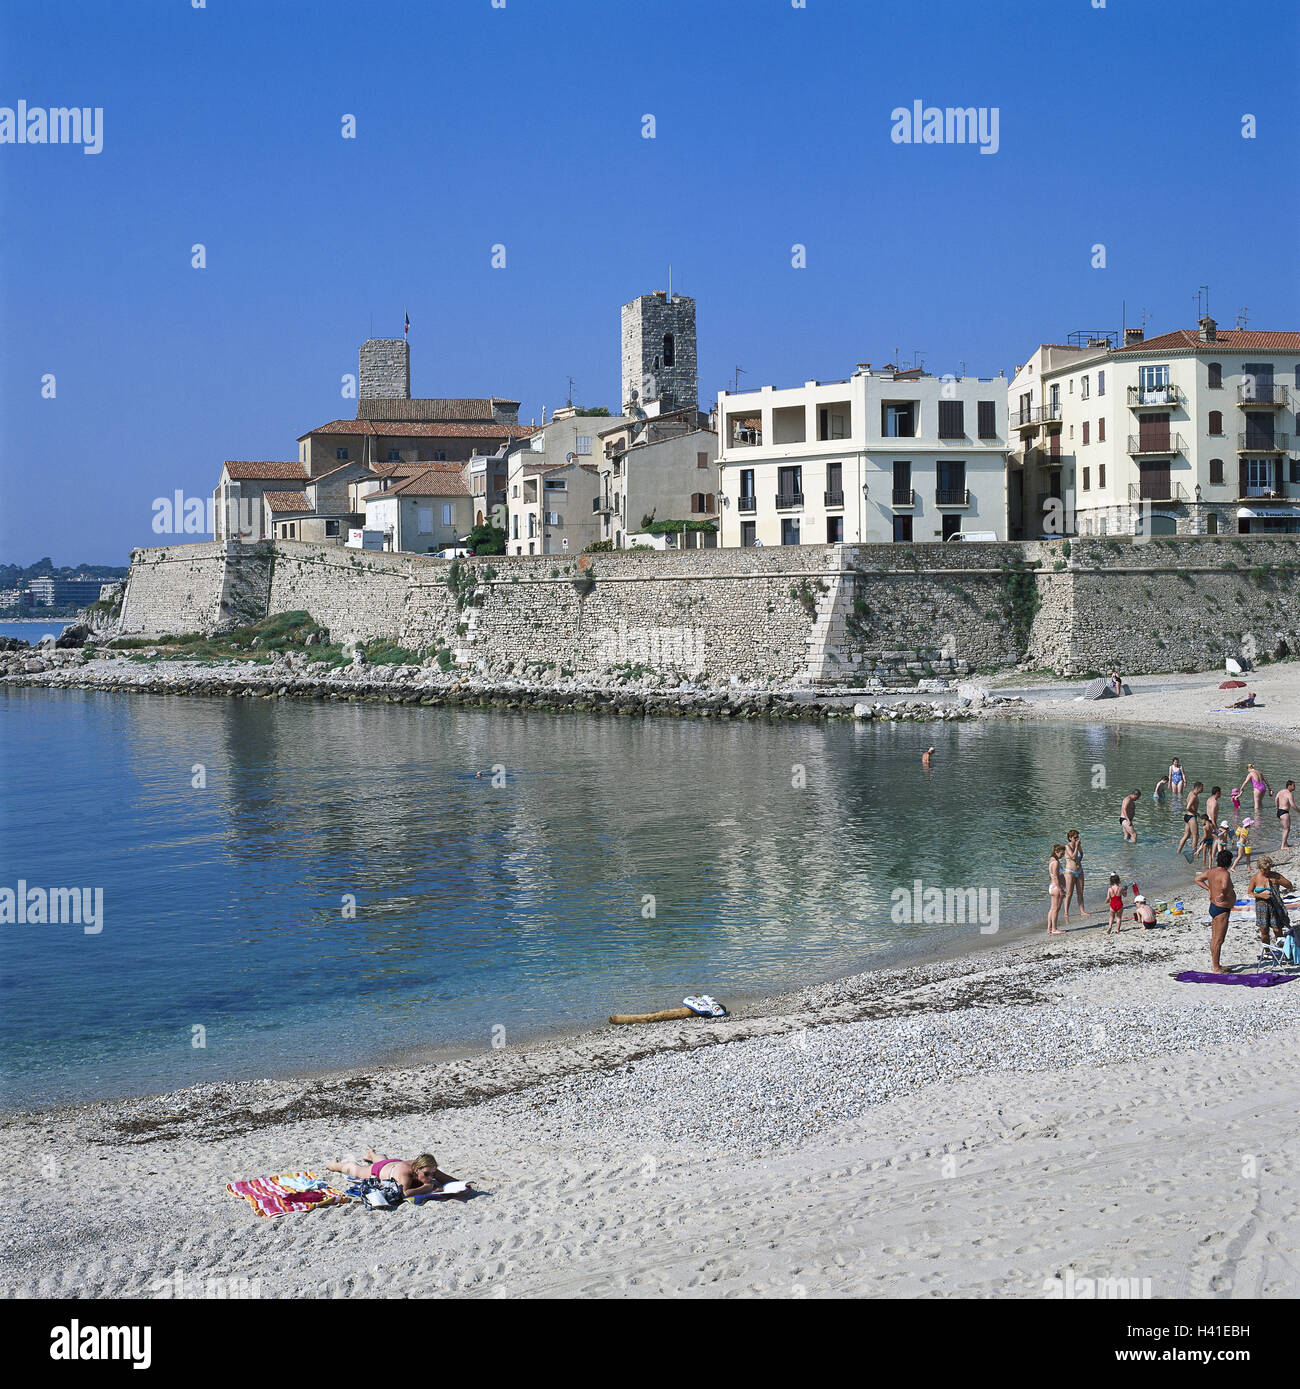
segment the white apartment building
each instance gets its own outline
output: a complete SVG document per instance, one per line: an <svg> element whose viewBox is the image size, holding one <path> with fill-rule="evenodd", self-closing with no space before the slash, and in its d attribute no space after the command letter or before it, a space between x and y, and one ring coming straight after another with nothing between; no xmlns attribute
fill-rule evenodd
<svg viewBox="0 0 1300 1389"><path fill-rule="evenodd" d="M599 486L597 467L597 432L626 421L627 417L583 416L571 407L556 411L551 421L510 450L507 461L506 494L507 520L507 555L578 553L601 537L600 518L595 509Z"/></svg>
<svg viewBox="0 0 1300 1389"><path fill-rule="evenodd" d="M1140 330L1128 329L1122 346L1114 334L1074 335L1071 344L1043 344L1016 373L1008 389L1010 428L1016 439L1012 465L1023 472L1023 509L1018 526L1024 538L1061 533L1087 535L1300 533L1300 459L1295 411L1300 400L1300 333L1221 329L1207 316L1196 329L1182 329L1147 339Z"/></svg>
<svg viewBox="0 0 1300 1389"><path fill-rule="evenodd" d="M828 383L809 381L803 387L720 393L717 406L722 546L944 541L960 531L1004 539L1008 538L1006 378L936 377L920 371L874 370L865 363L847 380Z"/></svg>

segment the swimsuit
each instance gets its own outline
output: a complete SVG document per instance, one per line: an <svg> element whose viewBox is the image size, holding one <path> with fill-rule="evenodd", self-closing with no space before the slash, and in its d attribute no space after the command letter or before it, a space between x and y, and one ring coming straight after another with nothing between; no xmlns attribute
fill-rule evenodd
<svg viewBox="0 0 1300 1389"><path fill-rule="evenodd" d="M1111 912L1116 912L1122 910L1122 897L1113 896L1109 898L1109 904Z"/></svg>
<svg viewBox="0 0 1300 1389"><path fill-rule="evenodd" d="M1232 909L1231 904L1220 906L1211 904L1210 915L1212 924L1217 915L1229 913Z"/></svg>
<svg viewBox="0 0 1300 1389"><path fill-rule="evenodd" d="M379 1178L384 1167L397 1160L385 1158L371 1164L371 1176L375 1178Z"/></svg>

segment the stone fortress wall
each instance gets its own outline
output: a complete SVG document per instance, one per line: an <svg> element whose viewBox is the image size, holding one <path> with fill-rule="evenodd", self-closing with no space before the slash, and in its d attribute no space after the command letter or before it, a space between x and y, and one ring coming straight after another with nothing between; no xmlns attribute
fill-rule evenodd
<svg viewBox="0 0 1300 1389"><path fill-rule="evenodd" d="M296 541L172 546L134 551L122 617L122 635L155 635L217 630L275 612L306 610L338 640L390 638L411 649L448 648L460 667L490 675L591 676L643 669L670 669L689 677L839 685L963 674L1022 663L1069 676L1120 668L1127 674L1218 667L1226 654L1262 657L1300 653L1300 546L1293 537L1155 537L1143 544L1100 539L1022 543L820 546L483 558L455 563L412 554L375 553Z"/></svg>

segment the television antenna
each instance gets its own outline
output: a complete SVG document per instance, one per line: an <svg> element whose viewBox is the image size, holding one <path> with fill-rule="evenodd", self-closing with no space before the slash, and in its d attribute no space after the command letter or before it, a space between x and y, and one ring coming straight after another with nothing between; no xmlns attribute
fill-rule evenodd
<svg viewBox="0 0 1300 1389"><path fill-rule="evenodd" d="M742 374L748 374L747 370L738 365L734 367L733 388L733 393L738 393L739 377Z"/></svg>

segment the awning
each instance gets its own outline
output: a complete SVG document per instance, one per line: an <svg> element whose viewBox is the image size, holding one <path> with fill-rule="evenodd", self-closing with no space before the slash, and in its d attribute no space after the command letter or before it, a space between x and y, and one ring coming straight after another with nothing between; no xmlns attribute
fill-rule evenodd
<svg viewBox="0 0 1300 1389"><path fill-rule="evenodd" d="M1288 507L1271 507L1267 506L1253 507L1243 507L1238 508L1237 515L1239 519L1247 518L1282 517L1300 519L1300 509Z"/></svg>

